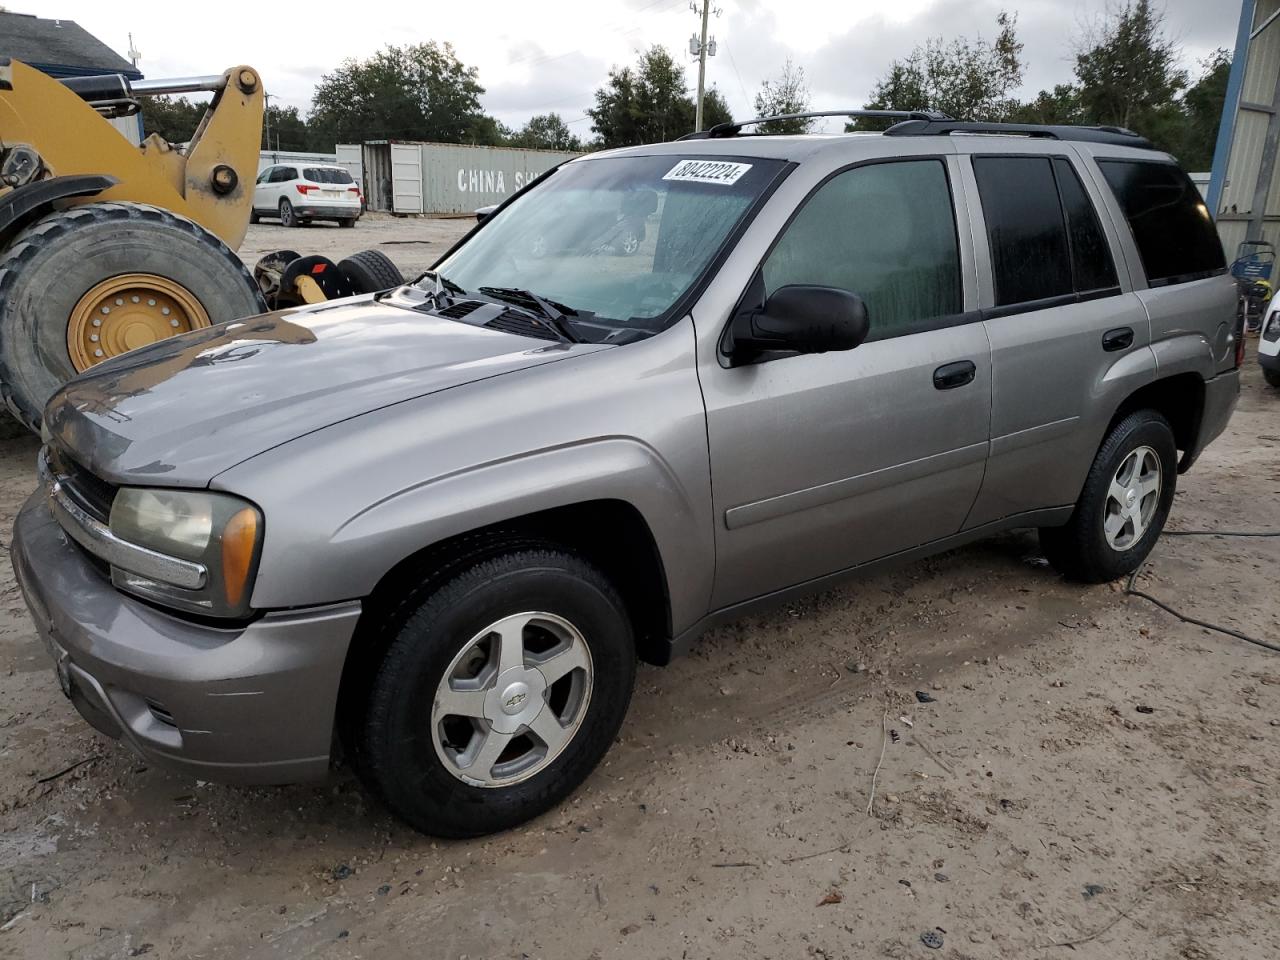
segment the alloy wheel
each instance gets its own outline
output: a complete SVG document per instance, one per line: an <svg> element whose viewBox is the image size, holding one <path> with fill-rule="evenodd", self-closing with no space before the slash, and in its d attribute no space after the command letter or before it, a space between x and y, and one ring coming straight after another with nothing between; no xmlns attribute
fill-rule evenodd
<svg viewBox="0 0 1280 960"><path fill-rule="evenodd" d="M1103 513L1103 529L1108 546L1117 551L1128 550L1141 539L1148 529L1159 505L1162 486L1161 465L1159 455L1152 447L1143 445L1130 452L1122 461L1109 486Z"/></svg>
<svg viewBox="0 0 1280 960"><path fill-rule="evenodd" d="M473 636L453 659L437 687L431 713L431 736L438 757L452 775L469 785L487 788L504 787L529 779L551 764L578 732L590 701L593 677L592 657L582 634L571 622L547 612L526 612L500 619Z"/></svg>

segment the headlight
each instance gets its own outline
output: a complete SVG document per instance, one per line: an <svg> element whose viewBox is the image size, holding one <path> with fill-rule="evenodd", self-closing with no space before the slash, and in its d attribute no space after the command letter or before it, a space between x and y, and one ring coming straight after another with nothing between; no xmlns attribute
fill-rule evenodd
<svg viewBox="0 0 1280 960"><path fill-rule="evenodd" d="M259 509L239 498L223 493L128 487L120 489L113 500L109 522L112 533L118 538L159 553L202 565L208 573L203 587L189 589L113 567L112 580L121 589L172 607L216 617L239 617L249 614L248 602L262 538L263 523Z"/></svg>

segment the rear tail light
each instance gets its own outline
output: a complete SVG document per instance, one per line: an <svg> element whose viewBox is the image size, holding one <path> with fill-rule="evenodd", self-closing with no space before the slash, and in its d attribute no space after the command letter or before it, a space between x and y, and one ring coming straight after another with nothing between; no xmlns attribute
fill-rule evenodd
<svg viewBox="0 0 1280 960"><path fill-rule="evenodd" d="M314 190L318 190L319 188L315 186L307 184L297 184L296 188L299 193L305 195Z"/></svg>
<svg viewBox="0 0 1280 960"><path fill-rule="evenodd" d="M359 194L359 188L354 186L348 188L348 192Z"/></svg>

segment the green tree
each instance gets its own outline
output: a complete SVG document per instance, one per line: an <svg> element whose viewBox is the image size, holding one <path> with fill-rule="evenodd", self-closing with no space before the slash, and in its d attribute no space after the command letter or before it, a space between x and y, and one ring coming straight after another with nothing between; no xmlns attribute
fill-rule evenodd
<svg viewBox="0 0 1280 960"><path fill-rule="evenodd" d="M1011 92L1021 83L1024 67L1021 55L1023 47L1016 34L1016 14L1001 12L997 17L998 32L994 42L980 37L973 41L961 36L948 43L939 37L927 40L904 59L894 61L885 75L877 84L865 108L898 110L927 109L937 110L957 119L1001 121L1013 114L1018 105ZM846 130L883 128L884 122L859 121L846 125Z"/></svg>
<svg viewBox="0 0 1280 960"><path fill-rule="evenodd" d="M365 60L345 60L334 72L324 75L316 89L308 121L315 134L315 145L330 148L337 142L359 142L370 139L412 139L448 142L471 142L498 136L497 122L486 122L478 101L484 90L478 81L478 71L461 63L451 44L431 41L402 47L390 45Z"/></svg>
<svg viewBox="0 0 1280 960"><path fill-rule="evenodd" d="M733 118L731 110L726 99L714 85L704 91L703 108L703 118L704 126L707 130L718 124L730 122Z"/></svg>
<svg viewBox="0 0 1280 960"><path fill-rule="evenodd" d="M1086 123L1086 117L1081 101L1079 88L1072 84L1057 84L1052 91L1041 91L1035 100L1025 104L1021 104L1012 110L1008 118L1012 122L1038 124L1064 124L1069 125Z"/></svg>
<svg viewBox="0 0 1280 960"><path fill-rule="evenodd" d="M1180 52L1176 42L1163 33L1163 13L1152 8L1149 0L1127 0L1124 5L1113 12L1089 40L1089 47L1077 54L1075 71L1079 82L1082 111L1091 123L1120 126L1141 132L1163 149L1175 149L1182 136L1185 118L1176 97L1187 85L1187 74L1176 66Z"/></svg>
<svg viewBox="0 0 1280 960"><path fill-rule="evenodd" d="M186 97L155 96L142 99L142 119L145 136L155 133L170 143L185 143L191 139L206 110L206 104L202 102L193 102Z"/></svg>
<svg viewBox="0 0 1280 960"><path fill-rule="evenodd" d="M791 59L787 58L778 77L764 81L754 100L756 115L760 117L807 112L810 108L811 99L803 68L794 65ZM758 132L766 134L800 134L808 132L815 122L811 119L794 119L767 122L758 126Z"/></svg>
<svg viewBox="0 0 1280 960"><path fill-rule="evenodd" d="M579 138L574 135L558 113L552 113L533 116L521 129L513 134L510 139L511 145L532 149L537 149L582 152L583 146Z"/></svg>
<svg viewBox="0 0 1280 960"><path fill-rule="evenodd" d="M655 46L642 53L634 67L615 67L610 70L608 81L595 92L595 106L587 111L602 148L608 148L671 140L691 131L694 123L694 104L687 91L683 67L663 47Z"/></svg>
<svg viewBox="0 0 1280 960"><path fill-rule="evenodd" d="M271 150L292 151L306 151L312 149L311 134L306 122L296 107L285 107L269 106L265 112L263 135L263 148Z"/></svg>
<svg viewBox="0 0 1280 960"><path fill-rule="evenodd" d="M1182 143L1177 152L1182 163L1188 170L1208 170L1211 166L1224 104L1231 65L1231 56L1227 50L1219 49L1202 63L1203 72L1195 84L1189 88L1182 101L1186 118L1186 126Z"/></svg>

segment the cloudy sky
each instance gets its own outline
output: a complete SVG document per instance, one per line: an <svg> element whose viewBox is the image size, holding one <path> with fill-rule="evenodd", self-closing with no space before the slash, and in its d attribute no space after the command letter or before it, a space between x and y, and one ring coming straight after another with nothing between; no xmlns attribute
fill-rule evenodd
<svg viewBox="0 0 1280 960"><path fill-rule="evenodd" d="M131 30L144 73L151 77L214 73L241 61L259 68L270 93L306 111L315 82L344 58L366 56L383 45L451 41L464 62L479 68L486 110L514 127L535 113L558 111L584 137L591 133L585 111L611 65L631 62L640 49L662 43L688 63L690 87L696 80L696 67L686 49L699 23L686 0L443 0L422 4L312 0L282 4L254 3L222 22L201 3L123 0L9 0L9 10L73 19L123 55ZM708 63L708 80L726 96L736 116L750 116L753 95L789 56L807 72L815 110L860 106L890 61L929 36L994 36L996 14L1003 8L1016 12L1027 65L1023 96L1071 79L1072 50L1115 0L719 0L720 13L710 23L719 51ZM1165 0L1167 30L1182 45L1184 65L1191 70L1217 46L1233 46L1240 0Z"/></svg>

